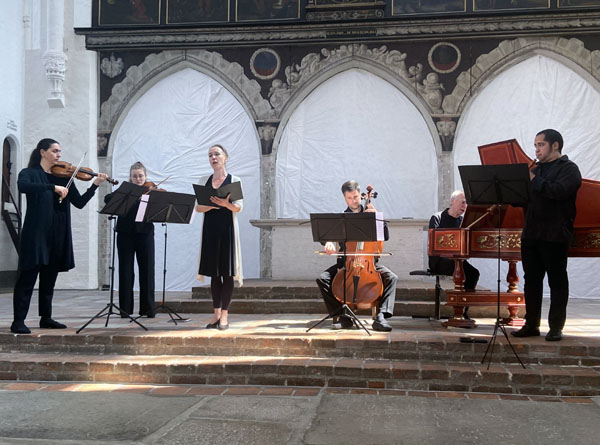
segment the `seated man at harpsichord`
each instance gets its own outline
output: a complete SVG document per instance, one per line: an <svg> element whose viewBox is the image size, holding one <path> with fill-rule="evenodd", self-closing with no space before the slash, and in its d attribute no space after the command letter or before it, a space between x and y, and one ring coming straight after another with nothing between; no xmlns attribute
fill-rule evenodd
<svg viewBox="0 0 600 445"><path fill-rule="evenodd" d="M464 193L459 190L455 190L451 195L449 208L434 214L431 218L429 224L429 229L460 228L467 205ZM455 261L451 259L437 256L429 256L429 269L431 273L452 276L455 268ZM468 291L475 290L480 274L477 269L465 260L463 265L465 276L464 288ZM463 314L464 319L469 319L468 312L468 307L465 307Z"/></svg>
<svg viewBox="0 0 600 445"><path fill-rule="evenodd" d="M386 267L378 263L378 258L375 258L375 270L380 274L383 287L383 292L378 302L378 312L372 326L373 331L387 332L393 330L387 319L392 318L395 302L396 285L398 278L396 274ZM332 284L338 272L342 269L342 278L344 263L342 257L338 257L338 262L326 270L316 280L329 314L334 314L340 311L342 304L335 296ZM359 183L353 180L349 180L342 185L341 189L347 205L346 213L377 212L372 203L368 203L365 208L361 203L361 195ZM334 328L340 329L350 329L354 326L352 319L345 314L334 318ZM341 245L339 250L335 243L327 242L324 247L324 251L329 255L337 254L344 249ZM389 240L389 231L386 223L384 229L384 239Z"/></svg>

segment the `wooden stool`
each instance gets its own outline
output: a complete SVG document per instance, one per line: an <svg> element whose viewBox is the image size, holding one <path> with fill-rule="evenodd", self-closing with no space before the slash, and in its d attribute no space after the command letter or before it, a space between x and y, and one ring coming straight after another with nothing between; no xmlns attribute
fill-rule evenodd
<svg viewBox="0 0 600 445"><path fill-rule="evenodd" d="M440 278L441 274L432 273L431 271L427 270L417 270L409 272L409 275L428 276L436 278L435 291L435 306L434 315L436 320L440 320L440 299L441 293Z"/></svg>

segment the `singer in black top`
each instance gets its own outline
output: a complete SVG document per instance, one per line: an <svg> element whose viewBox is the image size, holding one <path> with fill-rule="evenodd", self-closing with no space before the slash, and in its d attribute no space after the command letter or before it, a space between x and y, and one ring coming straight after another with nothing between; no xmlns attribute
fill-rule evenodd
<svg viewBox="0 0 600 445"><path fill-rule="evenodd" d="M13 295L14 319L10 329L13 333L27 334L31 332L25 323L35 283L39 274L39 311L41 328L58 329L66 328L65 325L52 319L52 302L55 284L59 272L67 271L75 267L72 241L70 209L71 204L80 209L93 197L97 188L106 178L106 174L100 173L85 193L81 196L74 183L69 184L69 179L57 177L51 174L51 167L58 162L61 156L61 148L58 142L49 138L40 140L32 153L27 167L20 172L18 178L18 190L27 197L27 208L20 240L19 272Z"/></svg>
<svg viewBox="0 0 600 445"><path fill-rule="evenodd" d="M139 315L155 318L155 253L154 224L145 222L135 222L139 204L132 207L126 216L118 217L115 229L117 233L117 244L119 263L119 307L126 315L122 313L120 317L125 318L133 313L134 305L134 293L133 289L135 280L134 259L137 259L139 274L139 292L140 296ZM146 181L146 168L141 162L137 162L130 166L130 182L142 186ZM112 199L112 194L107 194L104 199L106 204Z"/></svg>
<svg viewBox="0 0 600 445"><path fill-rule="evenodd" d="M236 279L241 287L243 282L242 263L237 215L243 208L243 199L231 202L229 194L225 198L211 197L212 206L196 205L196 211L204 214L198 279L203 281L205 277L211 277L211 292L213 303L213 317L205 328L225 330L229 328L228 313ZM226 149L220 145L214 145L209 149L208 156L213 172L211 176L200 178L200 184L216 189L233 182L241 182L240 178L228 173L226 167L228 156Z"/></svg>
<svg viewBox="0 0 600 445"><path fill-rule="evenodd" d="M521 253L524 272L524 292L526 308L525 324L520 330L512 332L513 336L520 337L539 336L544 276L548 274L548 282L550 289L550 308L548 317L549 331L545 337L546 341L558 341L562 339L562 330L565 324L569 290L567 269L568 249L573 236L577 193L581 183L581 174L576 164L569 160L566 155L562 155L563 139L559 131L548 129L538 133L534 141L538 163L530 172L530 200L525 211L525 224L522 232Z"/></svg>

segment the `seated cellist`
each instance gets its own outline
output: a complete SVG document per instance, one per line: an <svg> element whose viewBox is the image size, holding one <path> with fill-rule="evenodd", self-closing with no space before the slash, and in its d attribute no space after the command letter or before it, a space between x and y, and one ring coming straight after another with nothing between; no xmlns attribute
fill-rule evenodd
<svg viewBox="0 0 600 445"><path fill-rule="evenodd" d="M381 275L383 286L383 293L378 304L378 312L372 326L373 330L387 332L393 330L387 319L392 318L395 301L396 286L398 278L396 274L381 264L377 264L376 269ZM338 262L323 272L316 281L318 285L329 314L335 314L343 305L334 297L332 290L332 283L337 272L344 266L342 257L338 257ZM360 185L355 180L349 180L342 185L341 189L348 207L344 212L376 212L375 208L370 202L365 209L361 203ZM333 319L335 329L349 329L353 327L353 322L351 318L342 314L337 320ZM324 247L324 251L329 255L338 253L335 243L327 242ZM386 224L383 232L385 240L389 240L389 231Z"/></svg>

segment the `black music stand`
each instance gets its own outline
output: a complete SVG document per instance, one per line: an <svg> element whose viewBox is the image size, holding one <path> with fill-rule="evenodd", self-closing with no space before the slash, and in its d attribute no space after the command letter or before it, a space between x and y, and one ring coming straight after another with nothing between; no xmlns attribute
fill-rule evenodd
<svg viewBox="0 0 600 445"><path fill-rule="evenodd" d="M501 236L502 204L518 207L526 206L529 201L529 190L530 178L528 164L503 164L499 165L467 166L458 166L464 190L467 204L472 205L490 205L494 204L498 206L498 216L497 221L498 235L497 244L498 248L497 255L497 315L491 340L482 359L481 363L485 363L486 355L490 352L488 364L489 370L492 358L498 330L502 332L513 353L523 368L526 368L513 346L510 340L500 316L500 284Z"/></svg>
<svg viewBox="0 0 600 445"><path fill-rule="evenodd" d="M135 318L121 310L114 302L114 291L115 253L116 233L114 220L118 216L126 216L137 203L141 195L145 192L145 188L128 182L123 182L121 185L113 194L110 201L99 213L109 215L107 220L111 221L112 238L110 287L110 301L102 310L95 315L76 331L77 335L93 321L102 317L106 317L105 327L107 327L111 315L115 315L126 316L145 330L148 330L144 325L139 322Z"/></svg>
<svg viewBox="0 0 600 445"><path fill-rule="evenodd" d="M322 243L329 242L336 242L343 243L343 259L345 265L347 256L346 247L346 242L351 241L378 241L383 240L383 220L378 220L375 212L349 213L310 214L312 232L314 241ZM371 335L365 326L347 304L346 287L346 274L344 270L344 302L340 309L335 312L328 315L309 328L306 332L308 332L322 323L329 318L340 316L347 316L351 318L356 326L361 328ZM356 308L356 292L353 303Z"/></svg>
<svg viewBox="0 0 600 445"><path fill-rule="evenodd" d="M191 321L191 319L182 317L165 304L166 284L166 274L167 270L166 266L167 238L167 223L185 224L189 224L194 211L196 197L193 195L181 193L158 191L154 190L142 198L142 202L136 221L151 222L151 223L160 222L165 229L164 234L163 278L162 301L155 309L162 309L166 310L170 317L169 321L174 323Z"/></svg>

